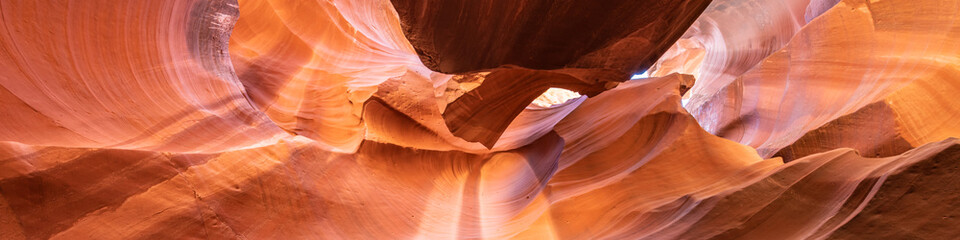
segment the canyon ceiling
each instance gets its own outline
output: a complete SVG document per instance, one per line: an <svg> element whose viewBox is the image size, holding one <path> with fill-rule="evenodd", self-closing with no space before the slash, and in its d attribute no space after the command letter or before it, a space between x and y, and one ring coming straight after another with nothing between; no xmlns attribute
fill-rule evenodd
<svg viewBox="0 0 960 240"><path fill-rule="evenodd" d="M0 239L742 239L956 239L960 234L960 113L960 40L960 0L250 0L28 1L0 0Z"/></svg>

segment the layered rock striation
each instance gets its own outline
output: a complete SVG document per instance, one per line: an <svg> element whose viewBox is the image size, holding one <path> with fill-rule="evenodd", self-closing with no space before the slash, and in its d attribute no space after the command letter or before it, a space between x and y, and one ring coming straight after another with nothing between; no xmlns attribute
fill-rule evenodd
<svg viewBox="0 0 960 240"><path fill-rule="evenodd" d="M960 139L960 105L950 95L959 91L960 0L824 0L547 1L541 0L415 1L148 0L125 2L81 1L0 1L0 239L584 239L949 239L959 235ZM630 79L633 74L647 71L650 78Z"/></svg>

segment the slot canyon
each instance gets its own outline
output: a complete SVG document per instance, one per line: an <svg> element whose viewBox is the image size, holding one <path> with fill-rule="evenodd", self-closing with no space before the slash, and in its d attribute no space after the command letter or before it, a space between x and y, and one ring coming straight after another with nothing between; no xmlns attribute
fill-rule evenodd
<svg viewBox="0 0 960 240"><path fill-rule="evenodd" d="M778 239L960 239L960 96L960 65L960 0L135 0L0 0L0 239Z"/></svg>

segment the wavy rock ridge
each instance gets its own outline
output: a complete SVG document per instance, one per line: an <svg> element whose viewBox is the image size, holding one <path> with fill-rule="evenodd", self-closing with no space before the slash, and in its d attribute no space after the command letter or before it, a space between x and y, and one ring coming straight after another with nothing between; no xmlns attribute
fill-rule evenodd
<svg viewBox="0 0 960 240"><path fill-rule="evenodd" d="M459 0L441 1L395 0L350 1L209 0L104 2L100 1L0 1L0 239L410 239L950 239L960 235L960 168L960 106L951 94L960 91L960 0L735 0L633 1ZM629 79L642 71L651 78Z"/></svg>

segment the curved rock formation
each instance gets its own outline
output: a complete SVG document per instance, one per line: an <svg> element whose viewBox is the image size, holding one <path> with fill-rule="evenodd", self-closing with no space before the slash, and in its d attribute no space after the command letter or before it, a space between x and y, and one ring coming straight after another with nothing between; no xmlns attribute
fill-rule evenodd
<svg viewBox="0 0 960 240"><path fill-rule="evenodd" d="M508 64L535 69L554 69L566 67L592 68L601 67L615 69L630 73L646 69L669 47L710 2L706 0L682 0L678 1L646 0L639 1L625 0L608 1L600 5L590 1L508 0L459 0L436 2L421 0L393 0L403 24L405 33L427 67L439 72L450 73L460 73L492 68Z"/></svg>
<svg viewBox="0 0 960 240"><path fill-rule="evenodd" d="M226 43L237 15L237 7L226 2L190 1L178 3L159 1L142 1L107 6L94 2L71 2L70 6L52 2L4 2L1 11L3 15L0 62L0 97L3 103L3 120L0 124L0 140L30 144L75 147L137 149L174 152L198 152L225 151L271 144L286 135L258 109L247 101L244 91L231 66Z"/></svg>
<svg viewBox="0 0 960 240"><path fill-rule="evenodd" d="M834 133L832 139L844 136L856 138L865 135L886 135L868 145L880 145L896 140L897 136L876 131L897 131L910 135L909 146L883 155L897 154L907 149L956 135L957 125L931 119L936 125L919 124L921 112L944 111L949 113L930 117L934 119L954 115L953 104L943 107L935 106L952 100L932 100L927 95L938 96L937 89L947 92L955 89L954 64L950 59L958 55L956 21L960 12L954 2L915 4L899 1L884 1L873 3L840 0L835 7L813 20L795 35L784 48L770 54L763 53L780 47L775 44L766 46L756 53L737 51L706 54L699 68L664 67L657 71L694 72L700 77L688 97L690 102L686 106L708 132L758 148L762 156L768 157L798 140L806 134L846 115L850 115L871 104L900 105L893 113L867 116L872 120L857 122L865 127L835 127L833 131L849 131L855 128L866 128L855 134ZM756 42L740 40L740 35L723 36L734 28L711 27L712 31L718 31L722 34L702 34L700 29L692 39L707 38L713 42L742 44ZM675 66L678 57L701 54L702 49L683 50L686 44L678 44L674 47L677 52L661 61L661 66ZM807 20L831 1L810 3L806 11L793 11L791 22L797 22L801 13L806 12ZM725 20L712 16L729 11L723 3L709 9L699 21L713 23ZM820 145L820 150L857 146L863 140L851 139L851 145ZM900 11L931 12L923 17L901 14ZM870 127L884 121L887 127ZM866 151L875 146L861 146L859 150ZM887 120L876 119L885 115ZM725 72L714 70L717 66ZM936 131L928 128L942 127ZM895 130L891 122L897 122Z"/></svg>
<svg viewBox="0 0 960 240"><path fill-rule="evenodd" d="M957 195L960 178L960 106L950 95L959 91L960 0L820 0L614 1L607 3L544 0L412 1L147 0L104 4L98 1L36 2L0 1L0 239L642 239L948 239L960 235ZM648 78L627 79L653 65Z"/></svg>

